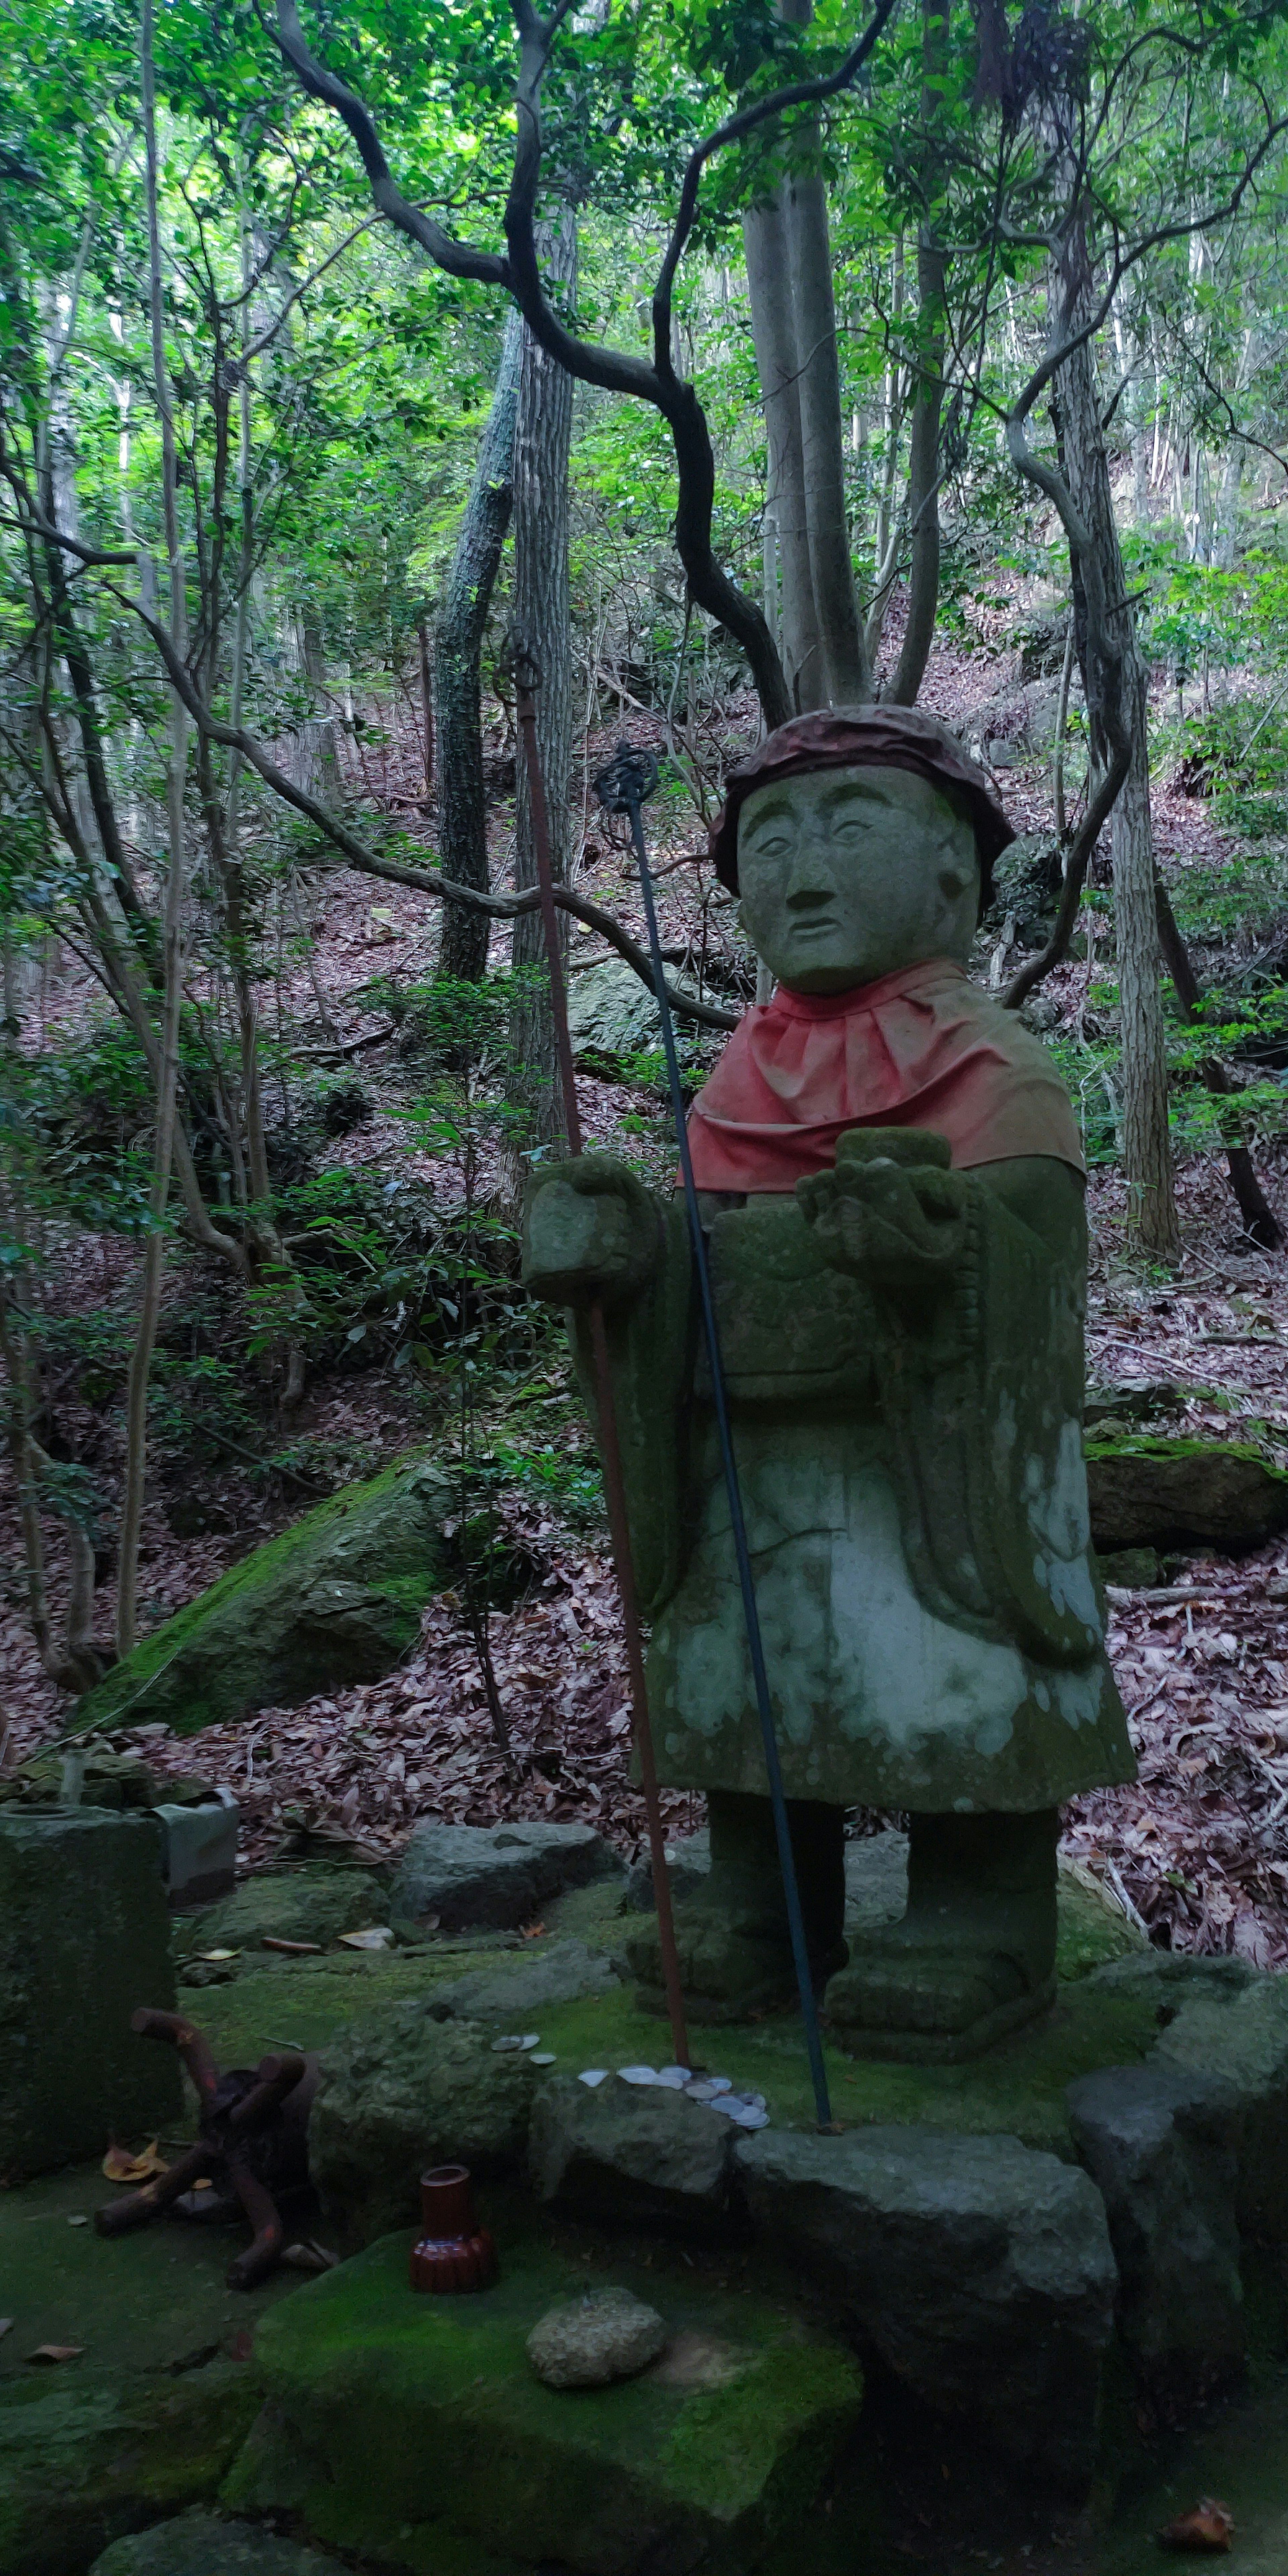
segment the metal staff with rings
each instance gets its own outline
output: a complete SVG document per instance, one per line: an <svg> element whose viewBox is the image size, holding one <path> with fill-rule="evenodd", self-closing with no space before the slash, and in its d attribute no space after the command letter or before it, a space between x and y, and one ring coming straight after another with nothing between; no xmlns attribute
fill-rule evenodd
<svg viewBox="0 0 1288 2576"><path fill-rule="evenodd" d="M658 768L653 753L622 740L611 762L595 777L596 794L605 813L627 818L640 881L681 1171L701 1315L709 1361L714 1408L796 1978L819 2126L832 2127L831 2107L766 1666L717 1330L705 1238L689 1147L684 1100L641 808L657 784Z"/></svg>
<svg viewBox="0 0 1288 2576"><path fill-rule="evenodd" d="M632 1715L632 1730L644 1799L668 2012L676 2063L687 2068L690 2058L645 1677L643 1648L610 1361L602 1305L594 1301L588 1311L598 1431L612 1548L623 1612ZM568 1023L564 958L554 894L548 815L536 731L535 695L541 683L540 662L527 640L512 629L506 639L498 666L499 676L512 680L531 803L532 829L567 1139L571 1155L581 1156L583 1139Z"/></svg>

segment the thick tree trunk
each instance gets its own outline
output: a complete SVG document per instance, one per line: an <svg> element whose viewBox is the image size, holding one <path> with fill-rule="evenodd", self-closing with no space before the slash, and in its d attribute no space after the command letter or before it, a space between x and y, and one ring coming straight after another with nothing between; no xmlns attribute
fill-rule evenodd
<svg viewBox="0 0 1288 2576"><path fill-rule="evenodd" d="M434 656L434 694L439 766L439 853L444 875L484 892L489 885L480 703L480 657L484 628L512 510L514 442L519 380L526 327L516 310L507 319L494 397L437 625ZM442 976L477 982L486 970L490 925L486 916L446 906L438 966Z"/></svg>
<svg viewBox="0 0 1288 2576"><path fill-rule="evenodd" d="M826 698L831 705L862 703L871 693L853 577L845 491L836 323L826 200L822 176L814 171L792 181L787 189L786 222L790 254L790 284L796 331L803 485L811 572L821 640Z"/></svg>
<svg viewBox="0 0 1288 2576"><path fill-rule="evenodd" d="M796 334L792 307L787 231L780 192L767 204L748 209L742 221L755 351L765 419L768 458L767 509L777 527L781 590L779 644L788 688L798 712L820 704L825 693L825 673L812 575L804 487Z"/></svg>
<svg viewBox="0 0 1288 2576"><path fill-rule="evenodd" d="M556 882L568 883L571 860L572 677L568 577L568 484L572 426L572 378L525 329L514 458L515 627L536 653L542 676L536 695L536 733L549 818L552 868ZM517 982L510 1029L514 1056L542 1142L558 1142L564 1131L542 925L536 913L515 920L512 955ZM576 286L577 234L574 214L568 211L546 231L542 247L548 278L572 300ZM521 759L517 771L515 883L520 891L537 883L532 816L526 768Z"/></svg>

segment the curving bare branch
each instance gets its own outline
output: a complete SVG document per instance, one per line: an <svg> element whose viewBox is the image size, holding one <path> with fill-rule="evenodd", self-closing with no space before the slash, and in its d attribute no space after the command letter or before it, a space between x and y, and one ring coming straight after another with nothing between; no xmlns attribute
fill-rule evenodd
<svg viewBox="0 0 1288 2576"><path fill-rule="evenodd" d="M513 919L538 910L541 893L535 887L517 895L490 894L448 878L436 870L417 868L384 858L286 774L250 731L217 718L201 697L186 664L176 651L166 628L136 600L109 584L112 595L133 613L150 633L171 685L194 724L207 739L237 751L282 800L304 816L358 870L496 919ZM612 913L568 887L555 887L555 904L598 932L652 991L656 990L649 956ZM687 994L667 980L665 989L673 1010L704 1025L729 1030L738 1025L738 1015Z"/></svg>
<svg viewBox="0 0 1288 2576"><path fill-rule="evenodd" d="M676 542L692 601L727 629L746 654L768 726L787 720L794 710L777 648L761 607L738 587L717 563L712 534L716 468L705 413L694 387L677 377L670 348L673 280L695 220L702 171L714 153L791 110L837 95L857 78L899 2L877 0L868 27L833 72L786 85L738 111L694 149L686 169L677 214L653 296L654 360L582 338L552 309L542 281L536 243L536 210L542 163L541 87L552 45L572 0L561 0L551 17L543 18L531 0L511 0L519 47L516 147L504 218L505 256L458 242L400 195L369 111L308 49L295 0L277 0L278 43L308 92L340 115L355 140L378 207L447 273L501 286L513 296L535 338L573 377L610 392L648 402L663 415L671 431L678 476Z"/></svg>

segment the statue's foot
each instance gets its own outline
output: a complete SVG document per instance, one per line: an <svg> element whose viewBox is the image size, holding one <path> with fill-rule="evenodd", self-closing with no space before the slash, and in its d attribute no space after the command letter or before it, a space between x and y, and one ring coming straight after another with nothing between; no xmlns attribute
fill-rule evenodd
<svg viewBox="0 0 1288 2576"><path fill-rule="evenodd" d="M710 1907L677 1907L674 1924L686 2015L695 2023L716 2024L740 2021L758 2013L791 2005L798 1990L788 1935L769 1927L741 1926ZM657 1923L651 1919L626 1940L626 1957L638 1981L636 1999L640 2009L663 2016L668 2012ZM820 1982L843 1964L848 1952L843 1941L815 1964L816 1981Z"/></svg>
<svg viewBox="0 0 1288 2576"><path fill-rule="evenodd" d="M898 1927L893 1935L872 1940L853 1952L849 1966L830 1980L824 1998L824 2013L835 2042L850 2055L910 2062L943 2063L972 2058L1044 2011L1055 1997L1055 1976L1028 1968L1013 1954L945 1948L898 1937Z"/></svg>

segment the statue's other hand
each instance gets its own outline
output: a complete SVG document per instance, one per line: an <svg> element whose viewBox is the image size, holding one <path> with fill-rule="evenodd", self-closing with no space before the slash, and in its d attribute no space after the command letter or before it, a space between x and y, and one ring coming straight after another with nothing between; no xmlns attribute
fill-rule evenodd
<svg viewBox="0 0 1288 2576"><path fill-rule="evenodd" d="M834 1265L889 1293L923 1291L949 1282L964 1249L968 1178L931 1165L910 1167L879 1158L849 1168L810 1176L797 1183L797 1198L826 1258Z"/></svg>
<svg viewBox="0 0 1288 2576"><path fill-rule="evenodd" d="M608 1154L591 1154L542 1167L531 1175L526 1195L522 1235L522 1274L525 1285L540 1299L562 1305L621 1304L640 1292L655 1270L661 1249L662 1221L656 1202L626 1166Z"/></svg>

